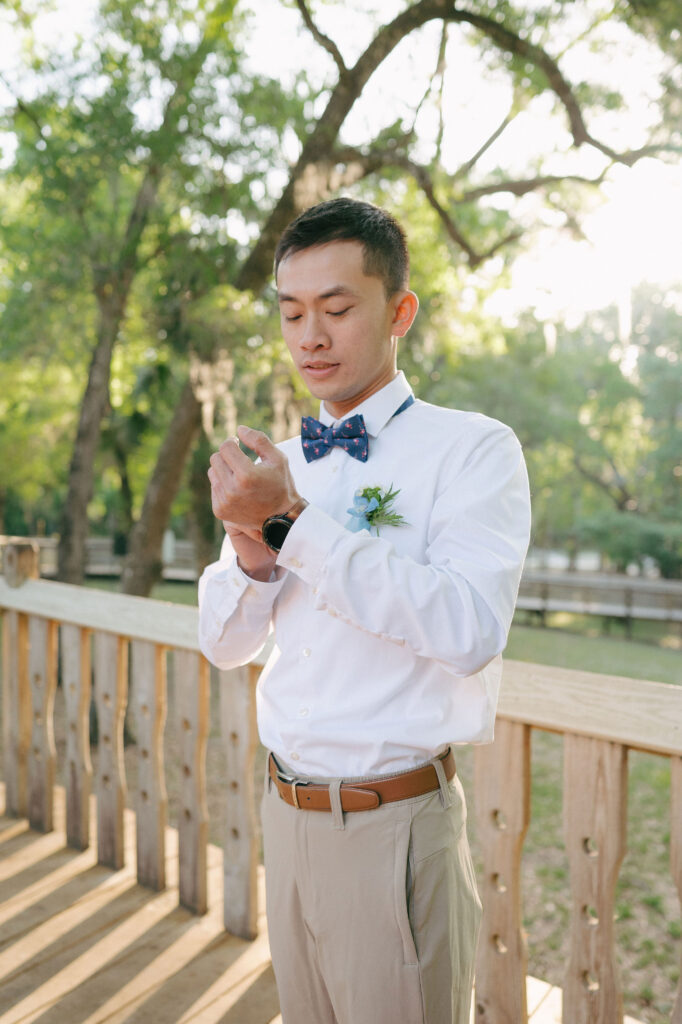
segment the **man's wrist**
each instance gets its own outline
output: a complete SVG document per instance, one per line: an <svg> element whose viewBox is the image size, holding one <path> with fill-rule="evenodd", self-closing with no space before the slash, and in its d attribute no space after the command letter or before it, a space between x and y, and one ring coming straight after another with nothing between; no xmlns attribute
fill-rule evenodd
<svg viewBox="0 0 682 1024"><path fill-rule="evenodd" d="M307 500L299 497L286 512L268 517L263 523L261 532L264 543L276 554L280 551L291 527L308 505Z"/></svg>
<svg viewBox="0 0 682 1024"><path fill-rule="evenodd" d="M273 558L271 562L265 565L261 565L257 567L250 567L245 565L237 558L237 564L240 570L250 579L256 582L267 583L271 582L273 571L275 571L276 563L273 551Z"/></svg>

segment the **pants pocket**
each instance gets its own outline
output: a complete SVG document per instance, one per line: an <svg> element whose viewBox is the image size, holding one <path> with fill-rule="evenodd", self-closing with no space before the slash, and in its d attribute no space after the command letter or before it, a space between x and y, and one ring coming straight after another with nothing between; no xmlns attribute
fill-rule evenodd
<svg viewBox="0 0 682 1024"><path fill-rule="evenodd" d="M394 872L394 899L396 919L402 942L403 950L403 961L405 965L414 966L418 964L417 951L410 922L408 905L411 888L412 874L410 843L410 822L397 822L396 827Z"/></svg>

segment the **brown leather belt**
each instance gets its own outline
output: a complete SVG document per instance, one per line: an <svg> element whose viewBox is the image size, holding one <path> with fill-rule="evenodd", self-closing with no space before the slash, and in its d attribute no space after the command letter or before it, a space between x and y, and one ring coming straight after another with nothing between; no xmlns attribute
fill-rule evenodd
<svg viewBox="0 0 682 1024"><path fill-rule="evenodd" d="M347 812L375 809L381 804L409 799L423 795L438 789L439 785L438 775L433 765L429 763L398 775L377 778L364 782L342 783L340 789L342 811ZM331 812L331 803L328 785L307 782L287 774L279 769L272 755L269 755L269 774L282 799L294 808ZM449 748L440 758L448 781L454 777L456 768L453 751Z"/></svg>

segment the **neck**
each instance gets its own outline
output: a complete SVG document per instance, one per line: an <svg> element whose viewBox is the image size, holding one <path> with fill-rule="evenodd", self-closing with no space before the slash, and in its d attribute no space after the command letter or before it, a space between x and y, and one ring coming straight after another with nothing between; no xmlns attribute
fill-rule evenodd
<svg viewBox="0 0 682 1024"><path fill-rule="evenodd" d="M394 366L389 372L383 375L370 385L355 395L347 399L343 399L333 400L325 399L323 404L328 413L336 420L342 418L350 411L365 401L374 394L381 390L397 376L397 370Z"/></svg>

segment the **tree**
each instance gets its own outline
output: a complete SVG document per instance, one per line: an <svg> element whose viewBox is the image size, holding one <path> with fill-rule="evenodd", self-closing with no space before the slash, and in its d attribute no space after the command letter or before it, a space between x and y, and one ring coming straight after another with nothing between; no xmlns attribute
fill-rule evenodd
<svg viewBox="0 0 682 1024"><path fill-rule="evenodd" d="M679 388L681 320L679 295L672 291L666 299L651 286L641 286L633 295L632 333L628 338L619 333L617 312L614 307L592 313L578 328L569 331L561 324L546 326L527 313L513 331L500 332L490 325L491 348L473 353L452 350L447 359L438 352L438 374L427 389L436 401L448 401L464 408L478 409L512 425L524 446L534 500L534 543L538 546L562 546L575 554L579 546L593 546L623 571L631 561L643 565L645 557L654 561L664 577L679 576L682 571L682 494L678 483L682 474L682 405Z"/></svg>
<svg viewBox="0 0 682 1024"><path fill-rule="evenodd" d="M71 461L59 542L59 576L74 583L82 580L88 504L93 492L93 469L100 438L102 419L107 409L111 358L126 312L135 277L152 254L155 237L162 233L154 218L163 179L186 139L188 116L205 114L206 100L196 85L208 56L230 70L233 57L226 28L232 16L234 0L222 0L200 10L192 24L203 23L203 33L197 45L185 43L182 30L189 25L189 11L171 3L180 39L168 58L162 52L159 15L154 26L135 16L134 4L102 5L104 44L91 60L78 46L73 64L56 68L36 57L34 71L43 73L45 85L39 96L28 102L18 97L9 122L19 142L11 175L28 182L32 200L41 206L46 230L51 214L57 213L65 235L59 240L61 252L88 278L96 310L95 336ZM142 95L160 86L160 124L146 129L133 110ZM143 59L137 65L131 46L120 52L121 33L111 37L117 26L133 23L136 29L135 42ZM51 85L55 70L68 77L66 83ZM98 76L99 89L93 95L92 74Z"/></svg>
<svg viewBox="0 0 682 1024"><path fill-rule="evenodd" d="M57 87L48 81L48 64L36 64L44 85L31 100L18 96L7 120L20 142L10 176L29 182L31 201L49 213L68 210L70 235L67 250L90 283L97 319L90 369L71 462L60 549L61 578L78 579L82 572L87 510L102 420L106 412L111 355L134 296L143 282L162 280L164 266L177 270L164 276L169 295L177 290L179 317L189 324L191 306L225 284L251 295L261 293L268 280L275 241L285 224L302 208L334 192L393 185L399 193L412 180L445 234L452 262L465 272L514 249L529 226L527 215L510 207L509 198L543 194L573 222L576 185L600 183L612 162L626 163L679 146L679 135L658 121L649 139L622 152L588 127L588 111L605 105L602 91L572 85L552 52L554 32L570 32L563 2L529 10L522 4L478 2L462 10L450 0L417 0L386 24L378 24L352 60L320 25L327 8L315 12L304 0L295 0L301 22L328 63L324 81L316 84L300 75L286 85L244 69L243 57L249 30L233 3L205 0L199 5L173 0L155 7L127 0L101 4L100 45L93 58L80 49L80 61ZM454 31L477 50L481 67L509 83L510 107L499 122L453 170L445 166L442 143L448 120L441 101ZM409 113L358 143L343 135L350 113L370 90L372 77L432 25L436 25L432 69ZM602 163L590 178L575 172L569 151L534 154L523 170L494 167L495 146L521 113L548 98L563 116L572 148L591 147ZM182 448L169 437L159 448L159 458L133 539L131 560L148 559L150 572L141 573L135 588L147 589L157 567L160 538L191 442ZM178 381L180 396L168 427L190 442L200 423L196 388ZM428 151L419 121L429 108L438 112L439 127ZM146 127L139 114L140 98L159 96L156 123ZM203 352L198 362L208 366L225 358L221 341L213 352ZM599 18L594 25L581 24L579 33L599 37ZM234 228L226 235L223 213L228 208ZM279 179L279 192L270 205L265 200ZM187 360L177 370L190 380ZM637 11L637 25L653 21ZM564 163L559 173L544 164ZM93 70L100 86L93 96ZM617 13L635 17L629 7ZM283 155L296 150L290 164Z"/></svg>

